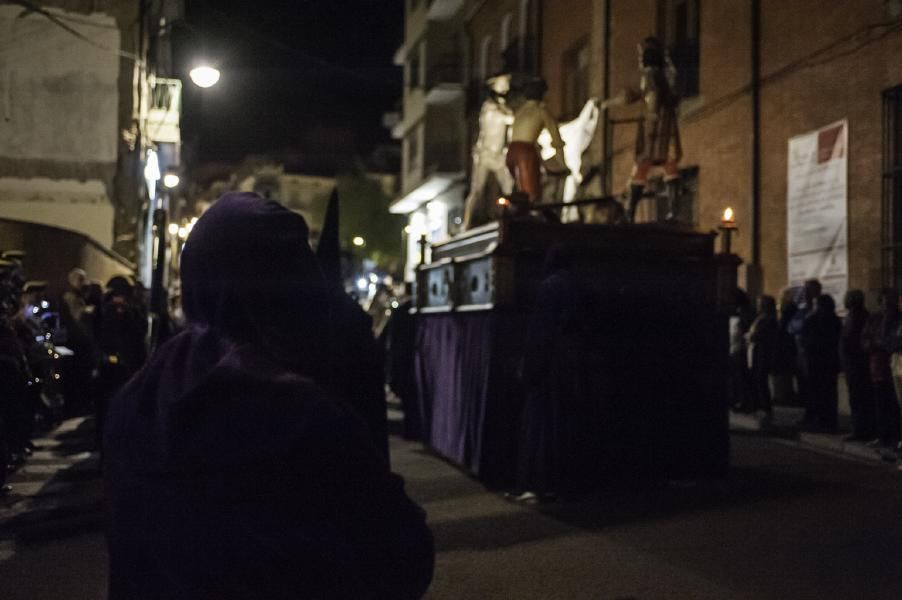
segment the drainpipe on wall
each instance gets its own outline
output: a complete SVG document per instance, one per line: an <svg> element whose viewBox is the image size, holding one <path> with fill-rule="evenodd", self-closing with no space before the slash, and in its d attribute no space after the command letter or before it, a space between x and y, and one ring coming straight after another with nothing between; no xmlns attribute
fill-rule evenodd
<svg viewBox="0 0 902 600"><path fill-rule="evenodd" d="M747 269L747 289L753 295L759 295L762 290L760 257L761 239L761 149L760 66L761 32L761 7L760 0L750 0L750 17L751 49L750 56L752 140L751 139L750 192L751 209L750 229L751 245L750 262Z"/></svg>
<svg viewBox="0 0 902 600"><path fill-rule="evenodd" d="M612 146L613 142L612 129L607 111L603 115L602 137L604 146L603 170L602 177L603 195L608 196L612 194L612 176L613 150ZM603 101L610 97L611 77L611 0L604 0L604 23L603 36L604 70L602 94Z"/></svg>

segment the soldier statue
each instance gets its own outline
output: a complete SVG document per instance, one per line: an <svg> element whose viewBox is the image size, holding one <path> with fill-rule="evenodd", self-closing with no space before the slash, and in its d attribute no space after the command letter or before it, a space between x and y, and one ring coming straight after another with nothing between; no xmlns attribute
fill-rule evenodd
<svg viewBox="0 0 902 600"><path fill-rule="evenodd" d="M635 148L635 156L630 181L628 216L630 222L634 222L637 207L643 195L648 174L652 167L661 167L664 172L668 205L667 222L676 221L680 188L679 162L682 155L676 112L679 102L675 87L675 70L667 55L661 42L656 37L648 37L638 46L640 75L638 88L629 88L602 103L601 111L614 106L642 102Z"/></svg>

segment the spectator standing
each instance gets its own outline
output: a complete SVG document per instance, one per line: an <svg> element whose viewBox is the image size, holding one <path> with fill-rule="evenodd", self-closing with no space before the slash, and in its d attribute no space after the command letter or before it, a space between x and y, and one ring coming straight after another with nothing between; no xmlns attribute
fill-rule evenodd
<svg viewBox="0 0 902 600"><path fill-rule="evenodd" d="M861 290L849 290L845 296L844 303L847 313L843 322L840 345L840 354L841 364L845 377L851 411L852 431L846 440L853 441L871 441L874 437L874 394L870 378L867 353L862 345L862 335L869 318L869 314L865 307L865 296Z"/></svg>
<svg viewBox="0 0 902 600"><path fill-rule="evenodd" d="M798 309L793 288L788 288L782 291L779 311L777 351L773 368L774 400L779 403L786 405L793 405L796 401L794 382L797 365L797 356L794 336L789 333L789 325Z"/></svg>
<svg viewBox="0 0 902 600"><path fill-rule="evenodd" d="M819 281L815 279L809 279L804 282L801 301L788 326L788 332L794 336L796 352L796 378L798 386L798 395L805 410L805 416L801 424L803 426L817 426L817 416L816 397L812 389L811 374L811 360L810 353L817 345L809 338L813 330L805 327L805 323L814 315L816 300L821 294L822 287ZM837 352L837 346L833 345L833 351Z"/></svg>
<svg viewBox="0 0 902 600"><path fill-rule="evenodd" d="M835 311L835 303L832 297L827 294L821 294L815 299L814 310L804 322L802 336L806 343L804 350L808 368L809 390L813 415L812 424L816 430L831 433L837 431L838 419L837 381L840 368L839 357L839 344L842 324Z"/></svg>
<svg viewBox="0 0 902 600"><path fill-rule="evenodd" d="M79 268L71 269L67 279L68 286L62 295L60 306L60 317L66 332L66 344L74 353L64 378L67 399L76 413L91 409L91 375L95 365L95 350L93 334L93 322L95 307L87 303L84 294L88 281L85 271Z"/></svg>
<svg viewBox="0 0 902 600"><path fill-rule="evenodd" d="M862 347L868 355L870 377L874 392L875 418L875 439L870 442L869 446L890 446L898 443L900 436L900 410L896 398L890 363L891 336L899 324L898 291L892 288L886 288L881 291L879 301L881 310L871 315L866 324L862 336Z"/></svg>
<svg viewBox="0 0 902 600"><path fill-rule="evenodd" d="M769 419L772 415L772 402L769 381L769 377L774 367L779 336L777 315L775 299L771 296L764 295L759 298L758 305L758 313L750 328L748 336L749 346L749 367L751 372L752 386L753 410L761 413Z"/></svg>
<svg viewBox="0 0 902 600"><path fill-rule="evenodd" d="M751 377L748 364L748 354L747 335L754 317L754 311L748 295L744 290L737 288L735 295L736 310L729 320L729 333L730 386L731 406L735 409L743 412L753 410Z"/></svg>

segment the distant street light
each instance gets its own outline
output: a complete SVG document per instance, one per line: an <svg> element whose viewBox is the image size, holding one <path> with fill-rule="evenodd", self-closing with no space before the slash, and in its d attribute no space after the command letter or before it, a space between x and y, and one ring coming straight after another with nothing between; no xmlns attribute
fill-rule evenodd
<svg viewBox="0 0 902 600"><path fill-rule="evenodd" d="M220 78L220 71L214 67L206 66L199 66L192 69L189 73L190 78L194 84L202 88L209 88L216 84Z"/></svg>
<svg viewBox="0 0 902 600"><path fill-rule="evenodd" d="M365 239L359 236L355 236L352 240L353 245L356 246L361 247L365 245Z"/></svg>
<svg viewBox="0 0 902 600"><path fill-rule="evenodd" d="M175 236L178 234L180 227L178 223L170 223L168 227L168 230L170 235Z"/></svg>
<svg viewBox="0 0 902 600"><path fill-rule="evenodd" d="M178 175L170 172L165 174L163 178L163 184L166 188L171 189L175 188L180 184L180 179Z"/></svg>

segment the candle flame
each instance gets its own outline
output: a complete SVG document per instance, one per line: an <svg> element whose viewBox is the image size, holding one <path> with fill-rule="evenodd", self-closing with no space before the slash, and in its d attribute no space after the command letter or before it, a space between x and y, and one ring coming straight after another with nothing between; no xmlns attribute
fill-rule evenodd
<svg viewBox="0 0 902 600"><path fill-rule="evenodd" d="M734 212L732 208L731 207L727 207L724 211L722 220L725 222L733 222L734 220Z"/></svg>

